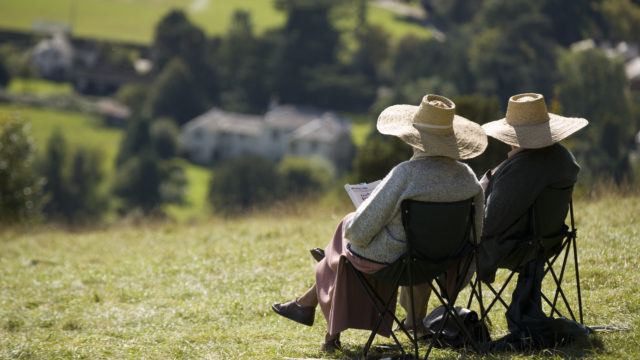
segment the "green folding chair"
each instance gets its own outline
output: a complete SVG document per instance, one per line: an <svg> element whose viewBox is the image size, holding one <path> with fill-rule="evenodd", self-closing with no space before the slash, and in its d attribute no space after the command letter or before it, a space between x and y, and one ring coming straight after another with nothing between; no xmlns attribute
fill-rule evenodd
<svg viewBox="0 0 640 360"><path fill-rule="evenodd" d="M402 220L407 240L407 251L401 258L373 275L366 275L357 270L346 260L346 265L354 273L378 312L377 322L363 350L363 356L366 358L378 330L385 320L391 318L392 322L385 325L392 326L394 322L411 342L415 358L419 358L418 338L415 328L412 335L389 307L397 295L397 290L385 300L374 290L367 277L371 276L377 280L391 283L395 289L399 286L409 286L412 312L415 317L415 305L413 301L413 290L411 286L427 283L445 309L445 314L440 328L434 336L425 355L426 359L443 331L448 319L452 318L459 329L474 349L480 352L481 348L464 325L454 309L455 297L447 293L440 277L454 264L462 261L463 266L456 280L458 288L462 286L466 275L477 253L473 200L446 203L426 202L406 200L401 203ZM396 336L392 331L392 338L404 357L408 354ZM439 290L433 285L434 280L438 286ZM413 319L413 324L418 324L417 319Z"/></svg>
<svg viewBox="0 0 640 360"><path fill-rule="evenodd" d="M481 298L482 287L486 286L494 296L481 313L481 319L486 319L495 304L499 302L507 309L509 306L502 295L520 267L530 261L540 259L545 262L544 277L550 274L555 288L551 297L542 292L542 300L550 307L549 316L557 315L565 318L559 307L560 298L565 308L572 320L584 325L576 236L576 232L572 196L573 186L564 188L555 188L549 187L542 191L529 211L530 236L523 239L517 239L518 243L498 264L499 268L510 270L508 277L498 290L493 285L479 281L477 275L471 282L471 292L467 305L470 309L474 300ZM566 293L562 287L570 254L573 258L578 307L578 317L576 317ZM570 227L564 223L568 214L570 218ZM559 273L554 267L558 262L560 267Z"/></svg>

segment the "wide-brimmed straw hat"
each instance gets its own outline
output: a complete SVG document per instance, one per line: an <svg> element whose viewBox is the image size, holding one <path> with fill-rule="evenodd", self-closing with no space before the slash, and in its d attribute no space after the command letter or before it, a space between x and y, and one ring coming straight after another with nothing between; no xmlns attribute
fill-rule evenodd
<svg viewBox="0 0 640 360"><path fill-rule="evenodd" d="M549 146L564 139L587 125L588 121L584 118L566 117L548 112L546 106L543 95L535 93L524 93L510 97L505 118L487 123L482 126L486 134L507 144L523 148L535 149Z"/></svg>
<svg viewBox="0 0 640 360"><path fill-rule="evenodd" d="M448 98L437 95L426 95L419 106L409 105L394 105L387 108L380 114L377 123L377 128L380 133L388 135L395 135L411 146L420 150L430 156L444 156L456 159L468 159L478 156L487 148L487 138L481 126L463 117L455 115L455 104Z"/></svg>

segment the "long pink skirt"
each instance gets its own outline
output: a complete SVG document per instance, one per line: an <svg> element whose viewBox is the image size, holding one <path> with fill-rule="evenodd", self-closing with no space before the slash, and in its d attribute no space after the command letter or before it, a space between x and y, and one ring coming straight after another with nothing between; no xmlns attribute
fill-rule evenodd
<svg viewBox="0 0 640 360"><path fill-rule="evenodd" d="M371 300L364 291L356 276L345 265L345 259L349 261L355 268L366 274L373 274L387 265L366 260L355 255L346 247L347 242L342 235L342 223L353 214L349 214L339 224L330 243L325 250L325 258L316 265L316 285L319 304L327 321L328 333L332 335L339 333L349 328L354 329L373 330L377 321L377 311ZM387 299L398 290L387 283L379 282L368 276L369 282L383 299ZM391 316L387 315L377 333L383 336L389 337L391 333L392 320ZM396 302L396 296L392 298L391 310L395 312Z"/></svg>

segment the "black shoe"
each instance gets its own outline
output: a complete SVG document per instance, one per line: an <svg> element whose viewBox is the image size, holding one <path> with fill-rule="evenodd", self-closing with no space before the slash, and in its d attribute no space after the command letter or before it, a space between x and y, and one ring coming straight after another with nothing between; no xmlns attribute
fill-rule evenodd
<svg viewBox="0 0 640 360"><path fill-rule="evenodd" d="M321 346L321 351L328 353L333 353L337 350L341 350L342 349L340 340L339 341L339 338L333 340L325 341Z"/></svg>
<svg viewBox="0 0 640 360"><path fill-rule="evenodd" d="M310 250L311 256L318 262L322 260L325 256L325 253L323 249L317 248L315 248Z"/></svg>
<svg viewBox="0 0 640 360"><path fill-rule="evenodd" d="M297 322L304 325L311 326L313 325L315 316L315 307L307 307L298 305L295 300L289 302L283 303L277 303L272 305L273 311L284 317Z"/></svg>

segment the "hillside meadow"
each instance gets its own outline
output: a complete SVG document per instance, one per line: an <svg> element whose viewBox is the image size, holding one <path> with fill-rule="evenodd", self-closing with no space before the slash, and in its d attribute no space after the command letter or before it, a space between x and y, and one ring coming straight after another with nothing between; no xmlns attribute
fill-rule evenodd
<svg viewBox="0 0 640 360"><path fill-rule="evenodd" d="M350 330L343 334L344 353L328 355L319 352L325 321L318 311L314 328L304 327L275 315L270 309L270 303L291 299L312 283L313 262L306 249L325 245L347 207L310 204L300 204L235 218L212 218L187 225L168 222L124 223L115 226L72 232L54 227L11 227L0 231L0 358L7 359L185 358L222 359L335 358L355 357L368 335L364 331ZM590 325L613 325L631 330L597 333L589 343L528 354L497 354L481 357L470 353L436 350L432 358L543 359L570 358L626 359L640 358L640 284L638 273L640 197L634 196L611 196L591 201L579 200L576 204L580 260L586 323ZM504 333L505 322L497 312L493 314L494 335ZM568 287L570 299L575 297L575 291ZM384 338L376 343L389 343Z"/></svg>
<svg viewBox="0 0 640 360"><path fill-rule="evenodd" d="M229 27L232 15L237 10L245 10L251 12L255 30L259 33L281 26L285 20L285 13L274 8L274 0L235 0L229 1L207 0L121 0L115 1L93 0L2 0L0 4L0 28L4 28L31 32L35 23L49 23L72 24L73 32L76 36L141 43L150 43L155 26L164 15L172 9L183 9L190 18L208 34L213 36L223 34ZM430 35L428 30L416 24L400 20L392 12L376 6L369 6L369 22L383 27L396 39L408 34L424 37ZM341 26L354 26L354 24L341 24Z"/></svg>
<svg viewBox="0 0 640 360"><path fill-rule="evenodd" d="M36 147L37 155L42 157L45 152L48 139L56 129L62 131L70 150L85 148L96 150L102 154L102 167L106 175L103 191L108 191L115 171L115 161L123 133L121 129L105 127L99 117L83 113L28 107L16 105L0 104L0 122L12 119L17 119L30 123L30 128ZM179 163L183 166L188 183L187 191L184 204L167 206L165 211L172 217L179 220L187 220L199 217L210 212L206 199L211 171L205 167L194 165L180 158ZM43 91L59 92L60 89L51 88L50 82L25 82L16 85L10 90L18 92L25 86Z"/></svg>

